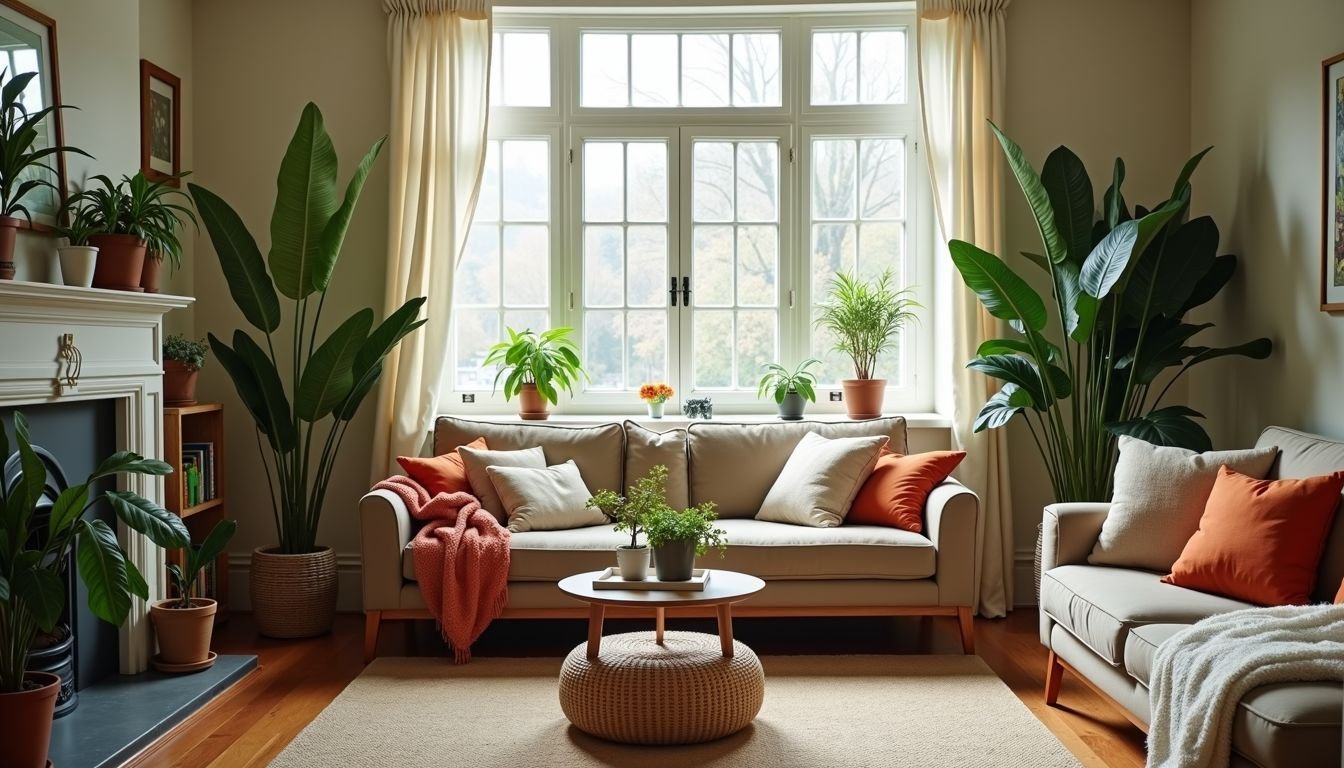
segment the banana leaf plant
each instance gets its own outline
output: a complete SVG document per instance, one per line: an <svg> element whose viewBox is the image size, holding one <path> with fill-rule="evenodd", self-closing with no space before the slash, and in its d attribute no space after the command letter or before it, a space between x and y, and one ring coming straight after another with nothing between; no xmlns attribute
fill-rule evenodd
<svg viewBox="0 0 1344 768"><path fill-rule="evenodd" d="M116 452L101 462L84 483L62 490L53 501L47 494L47 466L32 446L28 425L20 412L13 415L19 472L0 484L0 635L0 694L21 692L30 649L39 632L52 632L64 609L67 591L65 573L70 552L75 552L79 577L87 587L88 605L96 616L116 626L126 621L133 597L149 600L148 587L143 576L121 548L114 530L101 519L84 515L94 505L105 500L127 527L142 534L161 547L180 548L190 543L189 533L180 518L141 496L127 491L109 491L90 497L90 487L96 480L121 474L166 475L172 472L170 465L129 452ZM0 425L0 464L11 456L7 432ZM44 522L38 516L38 511L47 513Z"/></svg>
<svg viewBox="0 0 1344 768"><path fill-rule="evenodd" d="M1043 244L1043 254L1023 253L1027 261L1044 272L1050 287L1048 301L1000 258L962 240L948 243L954 265L989 314L1008 323L1014 335L984 342L968 367L1005 382L983 407L974 423L975 432L1002 427L1021 414L1047 468L1056 501L1104 501L1110 498L1118 435L1129 435L1155 444L1209 450L1212 441L1197 420L1202 414L1185 405L1164 402L1174 383L1194 366L1229 355L1262 360L1272 354L1272 342L1266 337L1227 347L1205 346L1193 339L1213 324L1187 322L1186 314L1214 298L1236 272L1236 256L1218 254L1219 230L1209 216L1190 218L1191 177L1209 148L1193 156L1179 172L1169 198L1150 210L1138 205L1131 210L1123 194L1124 162L1118 158L1098 212L1092 182L1080 158L1062 145L1050 154L1038 174L1017 144L991 124L1032 212Z"/></svg>
<svg viewBox="0 0 1344 768"><path fill-rule="evenodd" d="M208 333L212 351L233 382L239 398L254 421L267 478L281 554L303 554L317 551L316 536L328 485L349 423L382 374L384 360L402 338L426 322L418 317L426 298L412 298L377 324L373 308L360 309L319 340L325 297L361 192L386 138L379 139L360 161L341 196L337 188L337 156L318 107L307 104L279 167L275 202L270 224L271 244L267 260L237 213L221 197L194 183L187 186L218 257L234 303L258 335L236 328L229 343ZM279 295L288 300L289 312L282 312Z"/></svg>

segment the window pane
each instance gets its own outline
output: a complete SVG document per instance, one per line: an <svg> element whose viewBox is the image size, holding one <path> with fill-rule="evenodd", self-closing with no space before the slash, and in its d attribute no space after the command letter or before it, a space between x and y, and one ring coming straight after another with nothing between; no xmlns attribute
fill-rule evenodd
<svg viewBox="0 0 1344 768"><path fill-rule="evenodd" d="M904 246L904 228L902 224L893 222L866 222L860 225L859 240L858 273L861 278L869 280L873 279L888 269L892 270L898 286L904 286L902 269Z"/></svg>
<svg viewBox="0 0 1344 768"><path fill-rule="evenodd" d="M732 221L734 217L734 148L731 142L700 142L693 142L694 177L693 196L693 217L696 222L722 221Z"/></svg>
<svg viewBox="0 0 1344 768"><path fill-rule="evenodd" d="M622 226L587 226L585 230L584 261L585 305L592 307L619 307L623 305L624 269L624 247Z"/></svg>
<svg viewBox="0 0 1344 768"><path fill-rule="evenodd" d="M812 284L812 293L814 304L824 301L832 278L837 272L850 271L855 268L857 233L854 223L817 223L812 226L813 279Z"/></svg>
<svg viewBox="0 0 1344 768"><path fill-rule="evenodd" d="M487 143L487 151L481 184L474 219L478 222L494 221L498 220L500 208L500 146L498 141L492 140Z"/></svg>
<svg viewBox="0 0 1344 768"><path fill-rule="evenodd" d="M526 330L541 331L550 328L549 319L546 310L509 310L504 313L505 327L520 331Z"/></svg>
<svg viewBox="0 0 1344 768"><path fill-rule="evenodd" d="M813 177L812 188L813 200L812 207L814 219L838 219L853 218L855 211L855 188L856 142L849 139L819 139L813 141Z"/></svg>
<svg viewBox="0 0 1344 768"><path fill-rule="evenodd" d="M737 302L739 306L767 306L772 307L776 305L778 270L778 246L777 229L774 225L741 226L737 230Z"/></svg>
<svg viewBox="0 0 1344 768"><path fill-rule="evenodd" d="M631 37L631 75L632 79L631 96L633 106L648 107L675 107L679 104L678 81L678 36L674 34L638 34Z"/></svg>
<svg viewBox="0 0 1344 768"><path fill-rule="evenodd" d="M665 226L629 226L626 232L627 276L627 305L634 307L665 307L668 284L667 232Z"/></svg>
<svg viewBox="0 0 1344 768"><path fill-rule="evenodd" d="M861 215L865 218L904 218L904 197L903 193L905 150L904 142L899 139L865 139L860 142L861 169L859 190Z"/></svg>
<svg viewBox="0 0 1344 768"><path fill-rule="evenodd" d="M585 311L584 324L584 363L591 379L588 388L612 390L623 388L624 373L623 360L624 313L618 310Z"/></svg>
<svg viewBox="0 0 1344 768"><path fill-rule="evenodd" d="M667 360L668 333L666 311L631 311L627 315L627 349L628 369L625 382L626 389L634 389L647 382L666 381L668 377Z"/></svg>
<svg viewBox="0 0 1344 768"><path fill-rule="evenodd" d="M646 222L667 222L667 199L668 181L666 144L650 142L633 142L627 145L627 193L629 197L627 215L628 220Z"/></svg>
<svg viewBox="0 0 1344 768"><path fill-rule="evenodd" d="M696 307L712 306L725 307L732 306L734 291L733 281L734 275L734 227L721 225L715 226L696 225L693 232L692 248L694 283L693 300Z"/></svg>
<svg viewBox="0 0 1344 768"><path fill-rule="evenodd" d="M758 383L762 366L777 359L776 315L774 311L744 310L738 312L736 334L737 369L736 386L745 389L755 389Z"/></svg>
<svg viewBox="0 0 1344 768"><path fill-rule="evenodd" d="M504 225L503 230L503 299L506 306L516 307L520 306L541 307L547 306L549 258L548 227L541 225Z"/></svg>
<svg viewBox="0 0 1344 768"><path fill-rule="evenodd" d="M861 101L866 104L882 104L901 103L906 100L905 91L906 36L902 30L883 30L861 33L860 41L861 59L860 63Z"/></svg>
<svg viewBox="0 0 1344 768"><path fill-rule="evenodd" d="M454 384L457 389L491 389L496 371L483 368L482 364L490 346L500 340L501 332L497 310L480 311L459 309L454 312L455 342L456 354L454 358Z"/></svg>
<svg viewBox="0 0 1344 768"><path fill-rule="evenodd" d="M774 142L740 142L737 146L737 221L773 222L778 220L778 145Z"/></svg>
<svg viewBox="0 0 1344 768"><path fill-rule="evenodd" d="M549 160L548 143L543 140L513 140L503 142L503 217L509 221L535 221L544 222L549 219Z"/></svg>
<svg viewBox="0 0 1344 768"><path fill-rule="evenodd" d="M858 37L855 32L825 32L812 34L811 103L815 105L852 104L857 101L858 93L857 85L858 69L857 53Z"/></svg>
<svg viewBox="0 0 1344 768"><path fill-rule="evenodd" d="M502 35L503 47L496 49L498 58L502 59L503 105L526 107L550 107L550 86L551 82L550 63L549 34L544 32L507 32Z"/></svg>
<svg viewBox="0 0 1344 768"><path fill-rule="evenodd" d="M682 36L682 105L689 107L721 107L730 105L730 74L729 70L730 38L729 34L687 34Z"/></svg>
<svg viewBox="0 0 1344 768"><path fill-rule="evenodd" d="M585 142L584 147L584 220L589 221L621 221L624 215L623 204L624 193L623 178L623 144L619 142Z"/></svg>
<svg viewBox="0 0 1344 768"><path fill-rule="evenodd" d="M499 231L497 226L492 224L477 224L471 228L463 254L455 275L454 285L455 303L460 306L497 306L499 301Z"/></svg>
<svg viewBox="0 0 1344 768"><path fill-rule="evenodd" d="M693 383L695 388L730 388L733 381L733 310L705 310L695 312L693 322Z"/></svg>
<svg viewBox="0 0 1344 768"><path fill-rule="evenodd" d="M758 107L781 106L780 39L778 33L750 34L733 34L733 105L740 107Z"/></svg>
<svg viewBox="0 0 1344 768"><path fill-rule="evenodd" d="M587 107L623 107L628 105L628 77L627 36L623 34L602 34L584 33L582 37L581 86L581 105Z"/></svg>

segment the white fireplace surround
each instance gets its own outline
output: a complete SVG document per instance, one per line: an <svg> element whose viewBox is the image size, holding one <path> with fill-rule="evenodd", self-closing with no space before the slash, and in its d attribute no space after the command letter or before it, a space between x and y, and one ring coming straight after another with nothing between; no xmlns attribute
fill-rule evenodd
<svg viewBox="0 0 1344 768"><path fill-rule="evenodd" d="M170 310L188 307L195 299L188 297L83 288L22 281L0 281L0 406L36 406L61 402L109 399L115 402L117 447L152 458L163 458L162 368L163 315ZM147 670L154 647L146 603L136 598L126 623L120 628L119 663L123 675ZM164 595L163 551L143 537L119 525L117 533L125 550L147 581L152 599ZM119 486L161 504L164 500L164 478L123 475ZM62 338L69 333L80 362L62 353ZM72 383L66 378L77 372L79 377Z"/></svg>

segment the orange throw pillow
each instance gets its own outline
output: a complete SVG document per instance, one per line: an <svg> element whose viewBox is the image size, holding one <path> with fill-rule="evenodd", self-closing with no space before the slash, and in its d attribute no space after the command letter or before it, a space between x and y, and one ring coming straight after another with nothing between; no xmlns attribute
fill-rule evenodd
<svg viewBox="0 0 1344 768"><path fill-rule="evenodd" d="M1344 603L1344 581L1342 581L1339 589L1336 594L1334 601L1335 604L1339 604Z"/></svg>
<svg viewBox="0 0 1344 768"><path fill-rule="evenodd" d="M448 453L430 458L414 457L397 457L398 462L410 478L423 487L433 497L440 493L473 492L460 455L456 449ZM479 437L465 447L482 450L488 449L484 437Z"/></svg>
<svg viewBox="0 0 1344 768"><path fill-rule="evenodd" d="M946 479L965 457L964 451L938 451L909 455L897 454L884 449L867 481L861 487L845 519L846 524L861 524L894 527L916 533L922 533L922 516L925 503L931 490Z"/></svg>
<svg viewBox="0 0 1344 768"><path fill-rule="evenodd" d="M1263 605L1297 605L1310 603L1321 555L1344 487L1344 472L1302 479L1258 480L1222 466L1197 530L1163 582Z"/></svg>

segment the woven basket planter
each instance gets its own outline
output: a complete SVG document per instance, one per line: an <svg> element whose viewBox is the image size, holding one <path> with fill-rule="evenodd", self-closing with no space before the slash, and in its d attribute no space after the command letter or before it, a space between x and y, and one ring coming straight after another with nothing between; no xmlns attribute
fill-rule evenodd
<svg viewBox="0 0 1344 768"><path fill-rule="evenodd" d="M253 615L258 633L271 638L304 638L325 634L331 630L337 602L337 574L335 553L330 547L321 547L317 552L306 554L280 554L273 548L258 548L253 551L251 560L250 585Z"/></svg>

